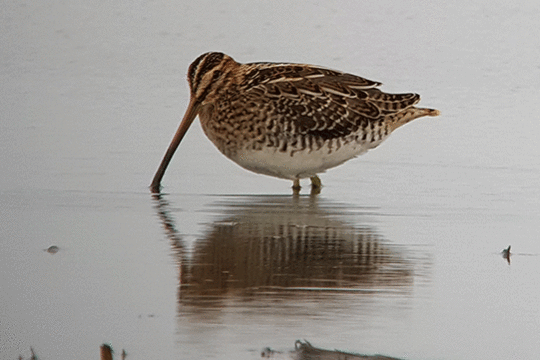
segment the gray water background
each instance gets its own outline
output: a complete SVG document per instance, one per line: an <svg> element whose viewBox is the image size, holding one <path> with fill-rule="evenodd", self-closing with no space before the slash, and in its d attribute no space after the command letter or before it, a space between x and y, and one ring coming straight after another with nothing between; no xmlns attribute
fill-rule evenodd
<svg viewBox="0 0 540 360"><path fill-rule="evenodd" d="M296 339L306 339L316 346L414 359L534 359L540 354L540 148L538 144L540 103L540 5L532 2L473 1L449 3L415 1L327 2L180 2L148 1L90 2L79 1L3 2L0 14L0 359L27 357L31 345L41 359L97 358L100 343L111 343L118 355L123 347L132 359L257 359L265 347L289 352ZM289 182L249 173L223 157L203 135L198 122L189 130L163 180L165 196L153 199L147 188L188 103L189 93L185 79L188 65L200 54L210 50L226 52L240 62L279 61L319 64L383 82L387 92L416 92L422 95L421 105L440 109L441 117L420 119L398 130L378 148L321 176L325 188L315 200L303 189L301 198L292 199ZM279 269L292 280L279 283L272 267L276 252L285 259ZM339 277L354 252L364 265L353 267L348 277ZM272 248L294 244L300 239L310 246L300 252ZM204 255L213 254L210 273L195 273L209 263L196 263ZM510 244L513 252L510 265L499 253ZM56 255L43 251L53 244L60 248ZM260 251L264 264L254 261L256 246ZM354 251L365 244L380 250ZM337 258L326 256L342 246ZM259 277L241 273L248 267ZM212 284L200 289L193 285L202 283Z"/></svg>

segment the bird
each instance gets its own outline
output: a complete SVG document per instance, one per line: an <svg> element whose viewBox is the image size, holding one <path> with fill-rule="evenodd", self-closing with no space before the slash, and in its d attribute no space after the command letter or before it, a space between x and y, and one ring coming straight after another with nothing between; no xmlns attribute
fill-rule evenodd
<svg viewBox="0 0 540 360"><path fill-rule="evenodd" d="M420 95L413 93L387 94L378 88L382 83L347 73L313 65L292 63L259 62L251 63L238 63L232 57L220 52L208 52L195 59L188 68L187 76L190 92L190 98L183 118L156 172L150 187L153 193L160 193L162 179L171 159L194 119L198 116L204 133L223 155L244 168L253 172L293 181L293 191L300 191L300 179L310 178L313 191L319 192L322 185L318 175L378 146L396 129L415 119L426 116L439 116L440 110L414 107L420 100Z"/></svg>

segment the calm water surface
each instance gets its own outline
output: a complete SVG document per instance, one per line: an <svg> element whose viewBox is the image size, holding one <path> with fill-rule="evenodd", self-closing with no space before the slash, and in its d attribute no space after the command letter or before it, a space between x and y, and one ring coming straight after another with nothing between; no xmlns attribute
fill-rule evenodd
<svg viewBox="0 0 540 360"><path fill-rule="evenodd" d="M536 32L540 9L537 4L471 1L458 5L417 2L344 3L237 2L228 4L151 2L104 4L23 1L4 5L0 14L0 215L0 359L29 358L31 346L41 359L99 358L99 344L111 343L118 357L124 348L130 359L258 359L267 346L289 359L296 339L305 339L318 347L410 359L535 359L540 353L540 147L536 138L540 130L540 38ZM197 123L189 132L164 178L164 195L152 197L147 187L186 107L189 94L184 78L189 62L208 50L221 50L241 61L293 61L319 64L355 73L385 83L384 91L421 93L423 105L440 109L443 116L419 120L401 129L377 149L321 176L325 186L319 196L310 196L307 188L297 197L292 196L289 182L248 173L223 157L204 136ZM510 263L499 252L511 244Z"/></svg>

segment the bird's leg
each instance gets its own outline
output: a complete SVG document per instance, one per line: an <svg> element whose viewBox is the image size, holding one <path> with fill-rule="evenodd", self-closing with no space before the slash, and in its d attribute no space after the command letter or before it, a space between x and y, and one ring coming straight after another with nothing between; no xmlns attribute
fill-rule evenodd
<svg viewBox="0 0 540 360"><path fill-rule="evenodd" d="M322 183L320 179L317 175L310 177L312 189L312 192L317 189L320 193L321 186L322 188Z"/></svg>
<svg viewBox="0 0 540 360"><path fill-rule="evenodd" d="M300 179L296 178L298 179L294 179L292 189L293 189L293 193L298 194L300 192L301 188L300 183Z"/></svg>

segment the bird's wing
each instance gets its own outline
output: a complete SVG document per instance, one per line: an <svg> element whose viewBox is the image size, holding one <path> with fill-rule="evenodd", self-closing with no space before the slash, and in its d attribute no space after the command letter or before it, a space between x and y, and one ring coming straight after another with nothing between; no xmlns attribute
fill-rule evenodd
<svg viewBox="0 0 540 360"><path fill-rule="evenodd" d="M266 122L268 132L279 133L283 136L296 136L300 134L308 134L324 140L341 137L354 133L361 127L366 128L390 115L401 112L419 102L420 98L418 94L387 94L376 88L382 84L354 75L308 65L284 64L268 64L268 68L261 64L246 75L241 101L244 107Z"/></svg>

